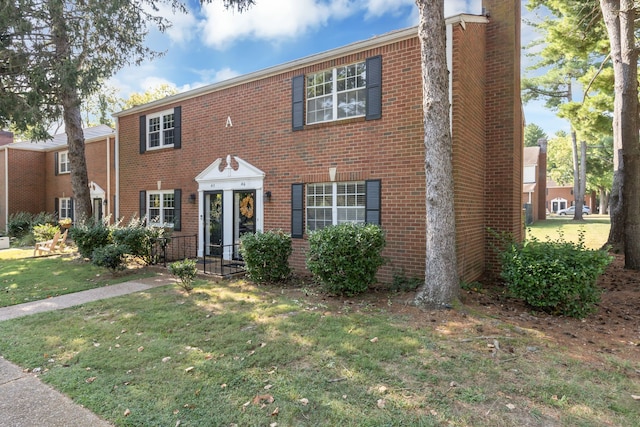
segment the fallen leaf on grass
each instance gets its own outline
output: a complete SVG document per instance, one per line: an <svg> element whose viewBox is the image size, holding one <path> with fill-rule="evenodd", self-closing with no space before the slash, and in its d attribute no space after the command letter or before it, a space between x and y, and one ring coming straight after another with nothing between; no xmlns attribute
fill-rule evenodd
<svg viewBox="0 0 640 427"><path fill-rule="evenodd" d="M640 395L631 395L632 399L636 400L640 400Z"/></svg>
<svg viewBox="0 0 640 427"><path fill-rule="evenodd" d="M511 410L513 410L517 407L513 404L507 404L506 407Z"/></svg>
<svg viewBox="0 0 640 427"><path fill-rule="evenodd" d="M127 409L125 410L123 415L126 417L130 415L131 413L130 409Z"/></svg>
<svg viewBox="0 0 640 427"><path fill-rule="evenodd" d="M162 360L163 363L165 363L171 360L171 357L164 357Z"/></svg>
<svg viewBox="0 0 640 427"><path fill-rule="evenodd" d="M303 398L298 401L300 402L304 405L306 406L307 404L308 406L309 400L305 398Z"/></svg>
<svg viewBox="0 0 640 427"><path fill-rule="evenodd" d="M378 342L378 337L375 337L371 339L370 342L374 343Z"/></svg>
<svg viewBox="0 0 640 427"><path fill-rule="evenodd" d="M268 390L270 389L274 386L271 384L269 384L263 387L265 388L263 389Z"/></svg>
<svg viewBox="0 0 640 427"><path fill-rule="evenodd" d="M185 368L185 372L187 373L192 371L195 368L192 366Z"/></svg>
<svg viewBox="0 0 640 427"><path fill-rule="evenodd" d="M383 409L386 405L386 400L384 399L379 399L378 398L377 403L378 408Z"/></svg>
<svg viewBox="0 0 640 427"><path fill-rule="evenodd" d="M142 352L144 349L143 345L142 347L141 345L137 350L138 352Z"/></svg>
<svg viewBox="0 0 640 427"><path fill-rule="evenodd" d="M279 409L277 406L271 414L271 416L277 416L279 413Z"/></svg>
<svg viewBox="0 0 640 427"><path fill-rule="evenodd" d="M256 404L260 404L265 403L269 404L274 402L274 400L273 396L272 396L268 394L264 395L256 395L251 403Z"/></svg>
<svg viewBox="0 0 640 427"><path fill-rule="evenodd" d="M90 377L86 379L85 382L87 383L91 383L95 381L97 377Z"/></svg>

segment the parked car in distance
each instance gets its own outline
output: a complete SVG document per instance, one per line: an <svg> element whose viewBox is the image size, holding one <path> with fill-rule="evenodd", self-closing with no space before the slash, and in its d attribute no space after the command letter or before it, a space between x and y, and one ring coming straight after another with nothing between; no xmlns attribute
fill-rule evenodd
<svg viewBox="0 0 640 427"><path fill-rule="evenodd" d="M560 215L574 215L575 213L575 206L571 206L571 207L564 209L558 211L557 214ZM583 214L589 215L591 212L589 206L583 205L583 209L582 210Z"/></svg>

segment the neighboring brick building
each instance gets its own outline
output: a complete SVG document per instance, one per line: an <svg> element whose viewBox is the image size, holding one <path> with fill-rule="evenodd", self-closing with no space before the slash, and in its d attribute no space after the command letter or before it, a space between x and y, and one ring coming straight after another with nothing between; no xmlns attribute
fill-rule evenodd
<svg viewBox="0 0 640 427"><path fill-rule="evenodd" d="M21 212L39 213L44 212L55 212L61 217L75 218L69 166L67 155L67 134L57 134L49 142L18 142L0 146L0 230L5 230L9 215ZM110 127L103 125L85 129L85 153L94 209L94 217L99 218L110 214L115 196L115 133Z"/></svg>
<svg viewBox="0 0 640 427"><path fill-rule="evenodd" d="M535 147L524 147L523 163L524 167L523 176L523 189L522 202L527 212L527 224L531 224L538 220L546 220L546 197L547 193L546 164L546 141L540 145Z"/></svg>
<svg viewBox="0 0 640 427"><path fill-rule="evenodd" d="M303 272L307 231L344 221L379 223L386 232L387 244L384 254L388 261L379 274L380 281L388 281L399 271L410 277L423 277L425 265L425 205L424 136L420 45L416 28L402 30L159 100L118 113L118 217L144 216L149 221L173 226L175 235L198 235L198 255L208 254L213 244L233 245L245 231L280 229L292 234L294 249L290 262L297 271ZM522 238L522 147L523 123L520 94L520 1L484 0L489 16L458 15L447 20L448 52L451 74L453 160L459 272L463 281L479 279L492 259L488 229L513 233L516 239Z"/></svg>

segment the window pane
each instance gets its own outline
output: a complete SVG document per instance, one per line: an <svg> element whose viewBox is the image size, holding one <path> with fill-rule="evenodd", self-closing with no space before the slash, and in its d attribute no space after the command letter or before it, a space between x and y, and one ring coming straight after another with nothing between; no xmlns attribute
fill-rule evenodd
<svg viewBox="0 0 640 427"><path fill-rule="evenodd" d="M150 133L149 136L149 147L158 147L160 144L160 133L158 132L154 132L156 133Z"/></svg>

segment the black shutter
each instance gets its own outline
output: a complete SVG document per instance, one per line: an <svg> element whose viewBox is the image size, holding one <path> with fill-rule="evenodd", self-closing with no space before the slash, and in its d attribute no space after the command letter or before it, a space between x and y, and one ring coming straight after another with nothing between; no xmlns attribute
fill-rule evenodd
<svg viewBox="0 0 640 427"><path fill-rule="evenodd" d="M181 149L181 107L179 106L174 108L174 149Z"/></svg>
<svg viewBox="0 0 640 427"><path fill-rule="evenodd" d="M75 199L71 198L69 200L69 218L71 218L72 222L74 219L74 200Z"/></svg>
<svg viewBox="0 0 640 427"><path fill-rule="evenodd" d="M303 130L304 126L304 75L301 75L293 77L292 82L292 130L295 131L299 130Z"/></svg>
<svg viewBox="0 0 640 427"><path fill-rule="evenodd" d="M381 225L381 180L369 180L365 182L366 201L365 210L365 222L370 224Z"/></svg>
<svg viewBox="0 0 640 427"><path fill-rule="evenodd" d="M145 153L146 149L147 129L146 119L146 115L143 115L139 117L140 123L139 133L140 143L140 154L141 154Z"/></svg>
<svg viewBox="0 0 640 427"><path fill-rule="evenodd" d="M181 231L181 193L182 195L181 189L175 189L174 192L174 228L173 226L174 231Z"/></svg>
<svg viewBox="0 0 640 427"><path fill-rule="evenodd" d="M55 176L59 175L59 152L55 152L54 155L54 162L55 160L54 166L55 172Z"/></svg>
<svg viewBox="0 0 640 427"><path fill-rule="evenodd" d="M59 212L59 198L55 198L54 201L54 212L57 218L60 219Z"/></svg>
<svg viewBox="0 0 640 427"><path fill-rule="evenodd" d="M366 63L366 91L367 95L366 102L366 120L381 119L381 103L382 63L382 58L379 54L378 56L367 58Z"/></svg>
<svg viewBox="0 0 640 427"><path fill-rule="evenodd" d="M291 203L292 211L291 238L302 238L304 233L303 198L303 184L292 184Z"/></svg>
<svg viewBox="0 0 640 427"><path fill-rule="evenodd" d="M146 220L146 208L147 210L146 202L147 204L146 192L145 190L141 190L139 194L139 212L140 220L146 223L145 218Z"/></svg>

